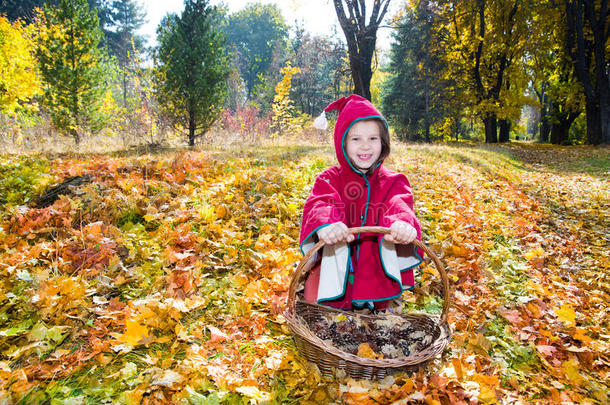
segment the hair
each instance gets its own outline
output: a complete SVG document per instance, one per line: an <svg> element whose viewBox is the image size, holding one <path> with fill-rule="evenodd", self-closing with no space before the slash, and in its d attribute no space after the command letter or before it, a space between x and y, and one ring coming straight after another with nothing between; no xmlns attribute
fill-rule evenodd
<svg viewBox="0 0 610 405"><path fill-rule="evenodd" d="M389 130L385 122L378 118L370 118L361 121L374 121L378 124L380 131L380 138L382 147L379 158L377 160L365 173L367 176L372 174L380 162L381 162L389 156L390 152L390 143ZM353 161L347 155L346 157L354 167L355 166ZM344 140L344 146L347 139L347 136Z"/></svg>

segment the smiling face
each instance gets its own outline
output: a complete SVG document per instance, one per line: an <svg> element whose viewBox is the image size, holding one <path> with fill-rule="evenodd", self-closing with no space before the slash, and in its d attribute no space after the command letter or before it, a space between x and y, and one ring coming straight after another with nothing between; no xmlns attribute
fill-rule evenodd
<svg viewBox="0 0 610 405"><path fill-rule="evenodd" d="M363 120L356 123L350 128L345 141L345 150L348 157L356 168L366 172L373 164L377 163L382 150L381 131L381 123L376 120Z"/></svg>

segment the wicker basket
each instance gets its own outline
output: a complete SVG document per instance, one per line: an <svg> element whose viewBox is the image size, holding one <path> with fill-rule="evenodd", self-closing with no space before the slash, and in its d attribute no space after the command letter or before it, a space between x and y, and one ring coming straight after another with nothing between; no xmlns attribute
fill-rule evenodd
<svg viewBox="0 0 610 405"><path fill-rule="evenodd" d="M336 314L340 313L347 317L359 318L364 321L372 321L383 319L386 315L369 315L340 310L330 307L307 302L301 299L297 299L297 290L315 263L311 258L325 243L319 242L306 254L299 264L293 276L289 291L288 307L284 313L289 327L293 334L298 350L310 361L316 363L323 374L331 377L333 368L344 369L349 376L355 378L383 378L389 373L399 370L410 370L414 371L442 352L449 342L451 333L447 320L447 315L449 307L449 287L447 275L442 264L436 255L424 244L416 240L414 244L423 250L433 261L441 277L443 292L443 308L440 316L420 313L394 314L402 317L410 322L416 330L423 331L432 337L432 342L422 350L405 357L389 359L376 359L360 357L342 350L326 342L312 332L307 323L324 315ZM349 229L350 234L367 233L377 233L386 234L390 232L388 228L380 227L359 227Z"/></svg>

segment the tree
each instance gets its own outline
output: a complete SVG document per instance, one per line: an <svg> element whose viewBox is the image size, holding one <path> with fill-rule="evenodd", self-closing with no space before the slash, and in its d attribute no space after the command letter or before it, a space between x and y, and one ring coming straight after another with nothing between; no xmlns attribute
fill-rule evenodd
<svg viewBox="0 0 610 405"><path fill-rule="evenodd" d="M107 53L98 47L103 35L95 11L90 10L86 0L60 0L57 7L44 6L44 21L37 53L43 79L44 101L52 117L54 125L61 131L72 136L78 146L83 129L96 130L103 128L105 118L101 110L104 99L104 94L108 86L107 80L109 68Z"/></svg>
<svg viewBox="0 0 610 405"><path fill-rule="evenodd" d="M446 68L444 61L440 54L444 51L434 46L436 42L435 24L438 18L436 11L429 0L420 0L405 8L402 17L397 23L391 50L389 69L390 77L386 83L382 102L384 113L405 138L413 140L422 138L430 142L430 127L435 124L442 126L443 120L453 118L451 106L458 102L459 98L453 99L456 88L451 78L445 78L443 72Z"/></svg>
<svg viewBox="0 0 610 405"><path fill-rule="evenodd" d="M372 59L375 51L377 31L388 9L390 0L374 0L372 9L368 24L366 20L366 0L333 0L338 19L346 38L353 82L354 82L354 93L371 100L370 85L373 72L372 69ZM349 18L344 9L347 8Z"/></svg>
<svg viewBox="0 0 610 405"><path fill-rule="evenodd" d="M508 105L505 96L522 93L522 80L509 77L509 72L519 72L520 68L514 65L521 63L527 36L527 26L525 22L526 8L522 0L465 0L460 2L442 1L443 15L446 22L444 41L447 51L449 69L447 73L460 81L468 102L483 121L485 129L485 142L492 143L498 141L498 119L508 119L512 112L520 110L520 106Z"/></svg>
<svg viewBox="0 0 610 405"><path fill-rule="evenodd" d="M35 45L32 26L26 26L19 20L11 24L6 18L0 16L0 113L12 114L25 103L33 97L41 92L41 85L35 55Z"/></svg>
<svg viewBox="0 0 610 405"><path fill-rule="evenodd" d="M272 119L273 124L276 130L281 134L287 131L293 130L294 107L293 102L289 97L293 78L296 74L300 73L300 69L297 67L293 67L289 60L281 71L283 78L276 86L274 100L272 107L273 114Z"/></svg>
<svg viewBox="0 0 610 405"><path fill-rule="evenodd" d="M283 17L277 6L269 4L265 5L258 3L250 3L243 9L229 16L224 29L228 47L236 53L236 58L241 76L245 84L247 100L252 100L256 87L264 84L265 78L269 76L274 56L278 54L278 49L282 49L286 46L287 28ZM281 60L278 69L283 65Z"/></svg>
<svg viewBox="0 0 610 405"><path fill-rule="evenodd" d="M340 40L317 36L310 36L304 29L297 27L295 37L291 44L294 55L295 66L300 69L300 73L292 79L291 98L295 101L295 105L301 112L311 115L318 115L325 108L329 101L348 95L344 83L351 83L351 78L349 74L349 66L347 61L345 45Z"/></svg>
<svg viewBox="0 0 610 405"><path fill-rule="evenodd" d="M109 21L103 26L109 48L110 54L116 57L121 67L125 66L129 61L129 55L135 50L139 52L144 51L144 37L137 32L146 20L144 12L135 0L114 0L108 7Z"/></svg>
<svg viewBox="0 0 610 405"><path fill-rule="evenodd" d="M609 60L607 53L610 31L609 23L610 23L608 4L608 0L565 0L566 26L566 48L571 58L577 78L583 86L585 101L588 144L610 143L610 81L608 69Z"/></svg>
<svg viewBox="0 0 610 405"><path fill-rule="evenodd" d="M224 35L215 28L219 22L217 8L210 6L208 0L186 0L182 16L170 15L162 22L157 31L159 44L155 54L155 71L154 82L156 95L163 113L176 128L187 128L189 146L194 146L196 138L202 135L210 128L221 112L226 89L226 80L229 74L228 59L224 45Z"/></svg>
<svg viewBox="0 0 610 405"><path fill-rule="evenodd" d="M145 21L145 15L134 0L114 0L109 7L109 11L110 21L105 27L106 38L110 54L116 57L120 69L119 73L122 95L123 105L127 106L128 91L130 86L129 79L134 73L134 67L130 65L135 56L144 50L144 38L136 33Z"/></svg>
<svg viewBox="0 0 610 405"><path fill-rule="evenodd" d="M576 78L570 55L566 47L566 17L564 6L553 0L542 0L537 2L531 7L530 34L528 38L525 65L527 71L540 108L540 141L560 144L568 142L570 128L575 119L581 114L584 103L582 86Z"/></svg>

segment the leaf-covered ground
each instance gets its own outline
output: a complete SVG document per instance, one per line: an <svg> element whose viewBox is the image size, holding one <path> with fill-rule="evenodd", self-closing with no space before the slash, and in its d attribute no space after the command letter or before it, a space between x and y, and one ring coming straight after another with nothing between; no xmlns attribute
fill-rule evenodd
<svg viewBox="0 0 610 405"><path fill-rule="evenodd" d="M610 343L608 299L610 292L610 198L608 149L524 145L494 146L396 145L388 165L407 174L414 187L416 210L424 229L424 241L442 257L452 281L450 321L455 335L443 356L416 374L399 373L380 381L359 381L340 376L326 378L299 356L282 317L291 271L299 260L298 239L300 211L316 174L335 160L331 149L300 146L233 150L173 151L154 155L0 156L0 403L183 403L187 404L296 403L402 404L411 403L505 403L541 401L555 403L609 403ZM92 181L74 189L47 208L33 208L31 202L49 186L76 175L90 175ZM425 274L420 281L427 297L404 297L434 309L434 274Z"/></svg>

